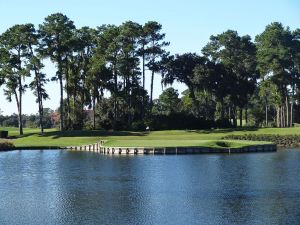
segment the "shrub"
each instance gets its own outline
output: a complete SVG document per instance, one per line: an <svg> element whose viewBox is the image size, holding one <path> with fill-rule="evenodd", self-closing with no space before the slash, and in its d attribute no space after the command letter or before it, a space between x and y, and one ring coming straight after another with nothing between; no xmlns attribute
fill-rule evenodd
<svg viewBox="0 0 300 225"><path fill-rule="evenodd" d="M14 146L12 142L6 140L0 139L0 150L8 150L13 148Z"/></svg>
<svg viewBox="0 0 300 225"><path fill-rule="evenodd" d="M145 131L146 127L145 123L143 122L145 121L139 120L138 121L134 121L131 125L131 130L136 131Z"/></svg>
<svg viewBox="0 0 300 225"><path fill-rule="evenodd" d="M0 138L7 138L8 136L8 131L0 131Z"/></svg>
<svg viewBox="0 0 300 225"><path fill-rule="evenodd" d="M229 120L227 119L219 119L215 121L215 128L233 128L233 126Z"/></svg>
<svg viewBox="0 0 300 225"><path fill-rule="evenodd" d="M229 135L222 138L222 139L231 140L242 140L259 141L263 141L272 142L280 146L287 147L299 147L300 145L300 135L282 135L264 134L246 134L242 135Z"/></svg>
<svg viewBox="0 0 300 225"><path fill-rule="evenodd" d="M173 113L169 115L155 115L148 119L146 123L150 128L152 130L166 130L171 129L175 130L192 129L208 129L216 127L216 123L215 122L211 120L207 120L203 118L196 118L196 117L192 115L188 115L181 113Z"/></svg>

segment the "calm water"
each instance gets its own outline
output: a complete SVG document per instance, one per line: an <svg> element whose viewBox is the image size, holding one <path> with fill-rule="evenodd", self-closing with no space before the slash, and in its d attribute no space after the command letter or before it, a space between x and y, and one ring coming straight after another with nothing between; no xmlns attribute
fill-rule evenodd
<svg viewBox="0 0 300 225"><path fill-rule="evenodd" d="M268 153L229 155L195 155L173 156L132 156L112 157L89 153L54 151L24 151L4 152L0 153L0 225L27 224L64 224L68 225L85 224L236 224L300 224L300 150L287 150L276 153Z"/></svg>

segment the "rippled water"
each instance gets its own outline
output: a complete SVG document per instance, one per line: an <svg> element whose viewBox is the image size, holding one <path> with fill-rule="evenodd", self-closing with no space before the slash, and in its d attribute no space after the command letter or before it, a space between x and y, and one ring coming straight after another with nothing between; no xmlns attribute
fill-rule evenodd
<svg viewBox="0 0 300 225"><path fill-rule="evenodd" d="M28 224L139 224L300 224L300 150L288 150L272 153L217 155L149 156L106 156L93 153L56 151L17 151L0 153L0 225Z"/></svg>

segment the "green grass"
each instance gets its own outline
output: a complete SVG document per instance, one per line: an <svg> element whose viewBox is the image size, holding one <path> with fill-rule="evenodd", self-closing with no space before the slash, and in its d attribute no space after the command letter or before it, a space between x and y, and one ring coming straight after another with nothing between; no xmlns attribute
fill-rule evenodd
<svg viewBox="0 0 300 225"><path fill-rule="evenodd" d="M237 135L240 134L277 134L281 135L292 134L300 135L300 127L291 128L263 128L257 129L253 128L231 129L205 130L186 130L188 131L180 130L157 131L147 132L131 132L127 131L119 132L95 131L70 131L60 132L54 129L48 129L43 136L39 134L39 129L24 128L24 136L18 136L18 128L0 128L0 130L8 130L10 137L15 136L12 141L16 147L57 146L57 147L72 146L76 146L95 143L101 140L106 140L105 146L134 147L146 147L189 146L206 146L217 147L216 142L226 135L233 134ZM257 142L245 141L230 141L231 145L235 147L240 147L253 144L257 144Z"/></svg>
<svg viewBox="0 0 300 225"><path fill-rule="evenodd" d="M259 144L269 144L270 142L247 141L234 140L230 141L224 140L221 141L217 140L176 140L178 141L170 140L113 140L115 141L110 140L104 144L109 147L180 147L203 146L203 147L230 148L237 148L249 146Z"/></svg>

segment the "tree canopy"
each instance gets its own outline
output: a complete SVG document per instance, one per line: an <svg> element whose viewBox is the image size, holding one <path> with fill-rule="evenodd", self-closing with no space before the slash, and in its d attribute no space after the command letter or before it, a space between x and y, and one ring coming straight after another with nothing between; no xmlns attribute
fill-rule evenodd
<svg viewBox="0 0 300 225"><path fill-rule="evenodd" d="M42 134L46 120L45 116L44 101L51 97L46 90L46 83L58 81L60 97L58 111L53 113L53 121L59 121L59 129L113 129L117 130L142 129L147 125L162 129L170 127L177 128L201 128L228 127L240 125L271 126L284 127L291 126L300 119L298 115L300 95L299 89L300 67L300 29L292 30L277 22L267 25L264 31L256 36L254 42L249 35L240 36L237 31L229 30L217 35L212 35L200 54L195 53L171 54L167 48L170 44L161 24L155 21L151 21L141 24L131 21L126 21L120 25L104 24L94 28L86 27L77 28L71 19L59 12L48 16L37 28L32 24L16 24L0 35L0 83L4 88L4 93L9 101L15 101L18 109L18 125L22 135L23 121L22 105L24 92L30 89L36 97L39 124ZM158 99L153 99L155 75L165 89ZM48 58L56 68L56 73L52 77L44 72L44 62ZM171 87L176 81L186 86L187 90L182 93ZM179 126L169 125L177 120L185 121L185 125ZM146 88L146 80L150 81L150 89Z"/></svg>

